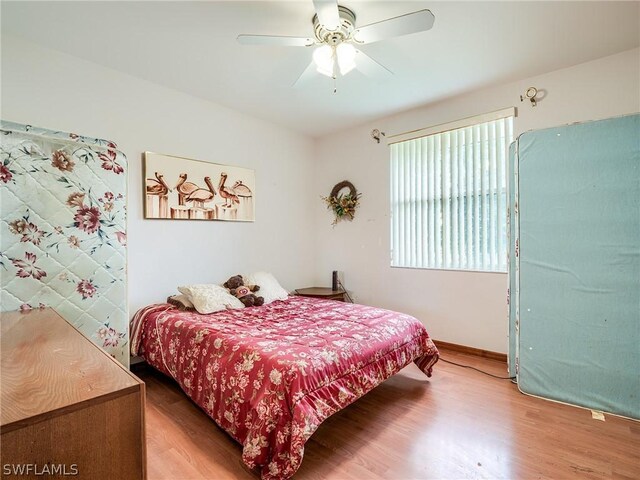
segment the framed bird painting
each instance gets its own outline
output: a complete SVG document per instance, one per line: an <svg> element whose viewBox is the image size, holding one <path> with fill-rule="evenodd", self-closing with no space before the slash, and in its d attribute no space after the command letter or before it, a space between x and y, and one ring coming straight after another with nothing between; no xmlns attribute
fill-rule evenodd
<svg viewBox="0 0 640 480"><path fill-rule="evenodd" d="M246 221L250 222L255 220L255 170L235 166L225 165L144 151L144 213L146 219L211 220L234 221Z"/></svg>

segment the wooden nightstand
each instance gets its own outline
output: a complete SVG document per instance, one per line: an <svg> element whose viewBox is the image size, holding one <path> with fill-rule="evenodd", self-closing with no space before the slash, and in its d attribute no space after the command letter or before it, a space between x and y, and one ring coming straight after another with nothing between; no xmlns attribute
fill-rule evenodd
<svg viewBox="0 0 640 480"><path fill-rule="evenodd" d="M341 289L339 290L332 290L331 288L321 287L310 287L308 288L296 289L295 291L296 295L307 297L317 298L340 301L345 302L345 291Z"/></svg>

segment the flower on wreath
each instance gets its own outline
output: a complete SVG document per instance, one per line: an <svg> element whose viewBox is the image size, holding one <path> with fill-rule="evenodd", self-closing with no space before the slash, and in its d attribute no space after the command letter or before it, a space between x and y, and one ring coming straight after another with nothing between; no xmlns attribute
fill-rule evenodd
<svg viewBox="0 0 640 480"><path fill-rule="evenodd" d="M337 184L333 189L330 195L326 197L321 197L327 205L327 209L332 210L335 217L332 225L336 225L338 221L344 218L351 220L354 218L356 209L359 205L359 201L362 194L357 192L354 186L350 182L344 181ZM346 188L350 189L348 193L342 193L341 191Z"/></svg>

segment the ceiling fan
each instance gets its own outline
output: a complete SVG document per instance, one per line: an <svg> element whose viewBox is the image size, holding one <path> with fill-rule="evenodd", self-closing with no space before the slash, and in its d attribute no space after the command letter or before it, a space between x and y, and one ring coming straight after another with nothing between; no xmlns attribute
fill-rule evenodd
<svg viewBox="0 0 640 480"><path fill-rule="evenodd" d="M391 18L357 28L355 12L346 7L337 4L337 0L312 0L316 13L312 19L315 37L301 37L266 35L253 35L241 34L236 38L241 45L261 45L276 46L315 47L312 61L293 85L298 86L304 83L318 72L335 80L338 74L344 76L355 68L370 77L382 77L392 75L391 71L354 46L377 42L385 39L428 30L432 28L435 18L431 11L426 9Z"/></svg>

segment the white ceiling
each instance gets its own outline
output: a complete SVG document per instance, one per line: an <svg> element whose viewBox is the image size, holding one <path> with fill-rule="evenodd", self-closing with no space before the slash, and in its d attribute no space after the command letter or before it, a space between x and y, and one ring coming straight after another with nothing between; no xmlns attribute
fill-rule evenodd
<svg viewBox="0 0 640 480"><path fill-rule="evenodd" d="M640 2L509 2L339 1L356 13L358 26L428 7L436 17L432 30L361 47L361 49L396 73L390 80L374 81L355 71L337 81L338 93L334 94L331 79L319 76L301 89L291 86L310 61L312 48L239 46L235 39L239 33L313 36L311 21L314 12L311 0L246 2L242 1L212 2L12 2L2 0L2 30L67 53L250 114L316 137L353 125L489 85L521 79L637 47L640 43Z"/></svg>

